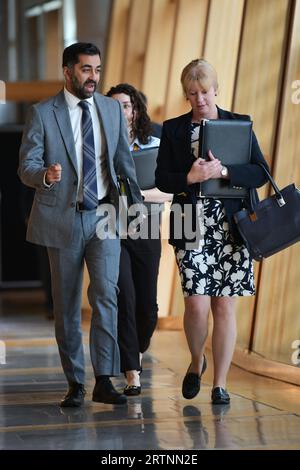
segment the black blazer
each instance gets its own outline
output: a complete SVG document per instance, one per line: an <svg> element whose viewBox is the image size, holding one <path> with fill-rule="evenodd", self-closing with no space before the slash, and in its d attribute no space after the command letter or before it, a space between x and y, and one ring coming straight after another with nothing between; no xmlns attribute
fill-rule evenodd
<svg viewBox="0 0 300 470"><path fill-rule="evenodd" d="M197 232L197 224L196 209L198 184L187 185L187 175L195 159L191 152L191 129L192 111L188 113L164 122L157 161L156 176L156 185L161 191L174 194L172 206L176 205L181 208L181 213L171 210L169 243L180 248L185 249L186 243L192 241L185 237L184 231L179 236L174 231L174 225L175 217L185 218L188 205L192 205L192 230ZM257 163L262 163L268 170L268 166L259 147L256 137L253 131L250 164L226 165L229 173L229 185L250 188L257 188L265 184L268 180L263 170ZM250 201L246 199L222 199L231 232L237 244L242 241L232 215L244 207L249 207ZM218 115L220 119L229 119L250 120L250 116L234 113L218 108ZM254 197L258 199L257 193L254 189Z"/></svg>

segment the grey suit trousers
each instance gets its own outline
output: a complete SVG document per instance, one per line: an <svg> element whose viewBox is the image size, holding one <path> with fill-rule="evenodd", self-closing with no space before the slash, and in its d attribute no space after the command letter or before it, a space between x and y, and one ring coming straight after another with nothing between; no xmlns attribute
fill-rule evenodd
<svg viewBox="0 0 300 470"><path fill-rule="evenodd" d="M85 260L90 278L90 283L88 289L88 297L92 310L92 315L90 329L90 354L95 376L102 375L115 376L120 374L120 360L117 339L117 285L119 269L120 247L120 239L112 239L100 240L96 235L96 226L101 218L96 215L96 210L76 212L73 236L71 245L67 248L48 248L51 272L55 322L55 333L63 369L69 383L74 382L83 384L85 379L84 353L82 341L81 314L82 286L84 262Z"/></svg>

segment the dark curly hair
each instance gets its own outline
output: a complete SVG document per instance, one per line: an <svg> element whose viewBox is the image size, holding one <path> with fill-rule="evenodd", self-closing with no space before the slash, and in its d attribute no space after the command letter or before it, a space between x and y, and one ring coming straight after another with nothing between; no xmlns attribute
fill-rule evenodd
<svg viewBox="0 0 300 470"><path fill-rule="evenodd" d="M149 116L147 113L147 109L145 101L143 97L139 91L131 85L126 83L122 83L110 88L106 95L110 97L116 94L124 93L130 97L131 102L135 116L132 123L132 137L138 139L141 144L147 144L151 135L151 121Z"/></svg>

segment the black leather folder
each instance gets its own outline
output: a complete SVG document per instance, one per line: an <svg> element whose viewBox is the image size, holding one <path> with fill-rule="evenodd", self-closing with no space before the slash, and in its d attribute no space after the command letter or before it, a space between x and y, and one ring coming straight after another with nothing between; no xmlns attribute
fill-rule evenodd
<svg viewBox="0 0 300 470"><path fill-rule="evenodd" d="M252 140L252 121L234 120L224 120L219 119L215 120L202 120L199 131L199 157L208 160L208 151L211 150L214 156L220 160L224 166L231 165L247 164L250 160ZM226 179L219 178L217 179L211 179L204 182L200 183L200 197L225 198L242 198L248 196L248 189L240 187L231 187Z"/></svg>
<svg viewBox="0 0 300 470"><path fill-rule="evenodd" d="M136 170L137 180L139 186L142 190L151 189L155 187L155 177L156 163L158 152L158 147L152 147L134 151L132 151L132 155Z"/></svg>

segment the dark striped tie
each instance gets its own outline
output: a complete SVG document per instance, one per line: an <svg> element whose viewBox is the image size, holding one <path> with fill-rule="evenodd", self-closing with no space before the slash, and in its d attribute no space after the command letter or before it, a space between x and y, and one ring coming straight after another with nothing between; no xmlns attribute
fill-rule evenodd
<svg viewBox="0 0 300 470"><path fill-rule="evenodd" d="M96 208L98 204L97 179L96 174L95 148L94 143L94 135L91 115L89 109L89 104L85 101L81 101L77 104L82 108L82 138L83 160L82 179L83 177L83 202L82 202L84 209L89 210Z"/></svg>

